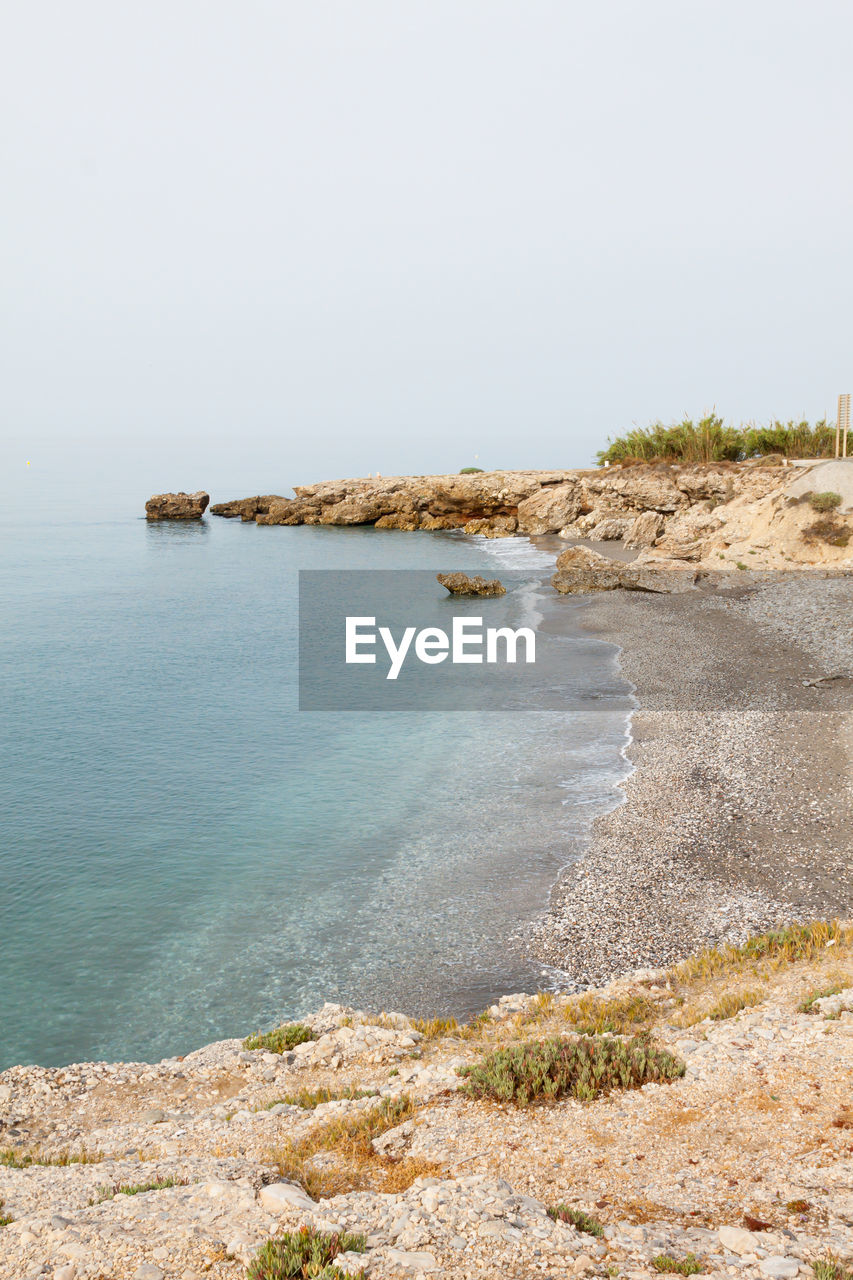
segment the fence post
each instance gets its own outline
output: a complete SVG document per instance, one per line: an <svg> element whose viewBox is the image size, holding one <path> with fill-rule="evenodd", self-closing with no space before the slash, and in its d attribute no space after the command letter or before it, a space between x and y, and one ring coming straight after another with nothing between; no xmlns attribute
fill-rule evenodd
<svg viewBox="0 0 853 1280"><path fill-rule="evenodd" d="M835 457L847 457L848 434L850 427L850 393L839 394L835 446Z"/></svg>

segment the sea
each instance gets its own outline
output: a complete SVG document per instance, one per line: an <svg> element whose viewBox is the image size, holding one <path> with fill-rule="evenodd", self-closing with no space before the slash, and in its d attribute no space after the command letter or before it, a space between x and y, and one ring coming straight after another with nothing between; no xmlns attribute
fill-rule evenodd
<svg viewBox="0 0 853 1280"><path fill-rule="evenodd" d="M556 597L548 585L555 551L519 538L491 541L454 532L408 533L360 527L265 527L207 516L202 522L149 524L144 517L145 475L70 485L61 473L4 476L0 530L0 1067L96 1060L153 1061L304 1015L329 1000L371 1010L469 1017L504 993L560 986L561 977L526 955L524 929L545 911L558 871L582 852L594 818L620 802L632 700L613 645L583 632L581 602ZM299 570L464 570L511 578L525 587L489 604L495 618L539 627L559 660L558 698L534 695L512 707L299 710ZM217 502L253 492L225 479L211 497Z"/></svg>

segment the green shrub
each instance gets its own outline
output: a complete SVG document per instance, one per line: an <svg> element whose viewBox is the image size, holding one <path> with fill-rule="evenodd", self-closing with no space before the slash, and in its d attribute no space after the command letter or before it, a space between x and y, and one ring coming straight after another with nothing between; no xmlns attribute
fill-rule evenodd
<svg viewBox="0 0 853 1280"><path fill-rule="evenodd" d="M774 422L765 428L743 423L740 427L727 426L720 417L712 413L697 422L686 417L681 423L667 426L659 422L647 428L635 428L610 442L607 448L597 454L598 463L666 461L693 463L732 461L775 454L785 457L817 458L834 456L834 428L821 420L811 427L808 422Z"/></svg>
<svg viewBox="0 0 853 1280"><path fill-rule="evenodd" d="M657 1272L667 1274L679 1274L685 1276L690 1276L701 1272L703 1268L701 1264L692 1253L688 1253L683 1260L677 1260L668 1255L660 1255L651 1260L651 1265Z"/></svg>
<svg viewBox="0 0 853 1280"><path fill-rule="evenodd" d="M292 1050L295 1046L313 1040L317 1038L313 1030L304 1024L296 1023L288 1023L266 1033L257 1033L246 1038L243 1043L243 1047L247 1050L258 1050L263 1049L280 1054Z"/></svg>
<svg viewBox="0 0 853 1280"><path fill-rule="evenodd" d="M561 1203L547 1209L548 1216L555 1221L567 1222L575 1226L578 1230L600 1238L603 1234L603 1228L601 1223L581 1210Z"/></svg>
<svg viewBox="0 0 853 1280"><path fill-rule="evenodd" d="M818 512L828 512L833 510L840 506L842 502L842 497L839 493L832 491L815 492L810 493L808 500L812 508Z"/></svg>
<svg viewBox="0 0 853 1280"><path fill-rule="evenodd" d="M0 1198L0 1228L10 1224L14 1220L9 1216L3 1213L3 1208L4 1202L2 1198Z"/></svg>
<svg viewBox="0 0 853 1280"><path fill-rule="evenodd" d="M313 1227L303 1227L298 1231L285 1233L267 1241L249 1266L246 1280L305 1280L310 1277L320 1280L343 1280L346 1274L333 1264L333 1259L343 1252L363 1252L367 1244L364 1236L344 1233L328 1234L316 1231Z"/></svg>
<svg viewBox="0 0 853 1280"><path fill-rule="evenodd" d="M477 467L471 466L461 468L459 474L465 475L468 474L479 474L483 473L483 469Z"/></svg>
<svg viewBox="0 0 853 1280"><path fill-rule="evenodd" d="M462 1089L474 1098L490 1098L523 1106L536 1101L550 1101L566 1095L582 1100L590 1100L608 1093L615 1088L635 1088L652 1081L668 1081L684 1075L685 1065L666 1051L656 1049L647 1038L640 1036L624 1041L608 1037L553 1038L499 1049L486 1055L479 1064L458 1069L458 1074L468 1078Z"/></svg>

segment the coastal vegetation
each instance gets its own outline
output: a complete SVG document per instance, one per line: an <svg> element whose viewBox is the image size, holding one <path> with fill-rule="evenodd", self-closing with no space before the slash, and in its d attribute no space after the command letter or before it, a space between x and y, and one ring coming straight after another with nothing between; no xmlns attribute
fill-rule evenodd
<svg viewBox="0 0 853 1280"><path fill-rule="evenodd" d="M833 491L826 491L822 492L809 494L809 502L814 510L823 513L831 511L840 506L842 502L842 495Z"/></svg>
<svg viewBox="0 0 853 1280"><path fill-rule="evenodd" d="M266 1050L270 1052L281 1054L290 1051L298 1045L317 1039L314 1031L306 1025L298 1023L288 1023L266 1033L256 1033L246 1038L243 1043L244 1048L248 1050Z"/></svg>
<svg viewBox="0 0 853 1280"><path fill-rule="evenodd" d="M440 1168L432 1162L421 1158L394 1159L375 1149L374 1140L415 1116L416 1105L408 1094L388 1098L365 1111L330 1120L318 1126L301 1139L284 1143L269 1154L270 1162L276 1165L282 1178L297 1183L315 1200L368 1188L388 1193L398 1193L408 1188L417 1177L435 1175Z"/></svg>
<svg viewBox="0 0 853 1280"><path fill-rule="evenodd" d="M363 1235L343 1233L325 1233L306 1226L295 1232L286 1232L266 1242L250 1265L247 1280L306 1280L310 1277L320 1280L336 1280L352 1274L334 1266L334 1260L341 1252L364 1252L367 1243Z"/></svg>
<svg viewBox="0 0 853 1280"><path fill-rule="evenodd" d="M565 1204L561 1203L547 1209L548 1216L555 1221L567 1222L575 1226L578 1230L597 1237L603 1237L603 1226L598 1220L581 1210Z"/></svg>
<svg viewBox="0 0 853 1280"><path fill-rule="evenodd" d="M677 1260L668 1255L659 1255L651 1260L651 1267L660 1274L678 1274L684 1276L690 1276L702 1272L703 1267L693 1254L689 1252L684 1259Z"/></svg>
<svg viewBox="0 0 853 1280"><path fill-rule="evenodd" d="M588 1102L615 1089L638 1088L647 1083L669 1081L681 1077L685 1070L684 1063L666 1051L655 1048L646 1037L635 1037L626 1042L609 1037L580 1036L572 1039L553 1038L496 1050L485 1056L479 1064L460 1068L458 1074L467 1078L463 1090L474 1099L489 1098L523 1107L536 1102L554 1101L565 1096Z"/></svg>
<svg viewBox="0 0 853 1280"><path fill-rule="evenodd" d="M693 463L732 462L769 455L800 458L829 458L833 456L835 445L835 427L822 419L812 426L806 421L773 422L766 426L752 424L728 425L714 412L695 422L686 416L680 423L667 426L659 422L645 428L636 427L609 442L607 448L597 453L598 465L632 462L672 462Z"/></svg>
<svg viewBox="0 0 853 1280"><path fill-rule="evenodd" d="M113 1198L118 1195L132 1196L149 1192L168 1189L178 1186L185 1186L189 1184L189 1179L172 1176L164 1176L154 1178L141 1183L131 1184L115 1184L111 1186L103 1186L99 1190L96 1198L90 1201L90 1205L98 1204Z"/></svg>
<svg viewBox="0 0 853 1280"><path fill-rule="evenodd" d="M266 1104L264 1109L268 1110L277 1105L281 1104L300 1107L304 1109L313 1110L319 1106L328 1102L347 1100L358 1100L368 1097L378 1096L378 1091L374 1089L362 1089L347 1085L337 1089L331 1089L325 1086L319 1086L314 1088L303 1087L295 1093L287 1094Z"/></svg>

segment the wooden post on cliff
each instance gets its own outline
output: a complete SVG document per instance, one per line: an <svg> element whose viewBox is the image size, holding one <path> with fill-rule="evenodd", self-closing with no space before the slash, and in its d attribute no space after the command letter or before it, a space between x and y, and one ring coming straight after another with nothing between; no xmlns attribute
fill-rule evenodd
<svg viewBox="0 0 853 1280"><path fill-rule="evenodd" d="M850 427L850 394L839 394L835 446L835 457L847 457L848 434Z"/></svg>

